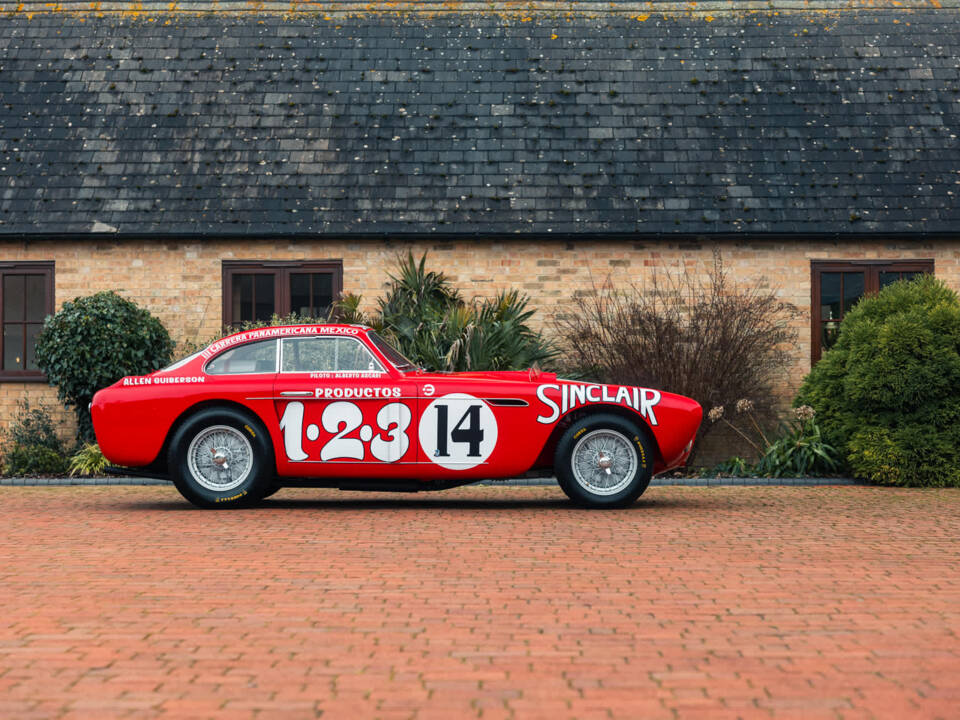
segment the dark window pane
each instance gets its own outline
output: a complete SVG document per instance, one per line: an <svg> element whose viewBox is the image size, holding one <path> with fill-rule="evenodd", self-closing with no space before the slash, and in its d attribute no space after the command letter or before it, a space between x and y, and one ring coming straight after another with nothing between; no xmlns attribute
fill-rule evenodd
<svg viewBox="0 0 960 720"><path fill-rule="evenodd" d="M901 279L908 280L912 279L918 275L923 274L918 271L912 271L910 272L906 272L900 273Z"/></svg>
<svg viewBox="0 0 960 720"><path fill-rule="evenodd" d="M25 320L28 322L42 322L46 315L46 294L45 290L46 282L46 277L41 275L27 275L25 278Z"/></svg>
<svg viewBox="0 0 960 720"><path fill-rule="evenodd" d="M321 317L327 314L333 301L332 280L332 275L328 273L291 273L290 278L291 311L305 317Z"/></svg>
<svg viewBox="0 0 960 720"><path fill-rule="evenodd" d="M822 324L821 345L823 350L827 350L835 344L839 335L839 327L840 323L836 321L830 321Z"/></svg>
<svg viewBox="0 0 960 720"><path fill-rule="evenodd" d="M863 296L864 292L864 283L865 277L863 272L845 272L843 275L843 302L844 314L850 310Z"/></svg>
<svg viewBox="0 0 960 720"><path fill-rule="evenodd" d="M258 274L254 276L255 280L255 319L262 321L269 321L275 311L274 302L274 275Z"/></svg>
<svg viewBox="0 0 960 720"><path fill-rule="evenodd" d="M841 316L841 273L829 272L825 272L821 274L821 288L820 293L821 315L821 320L839 319Z"/></svg>
<svg viewBox="0 0 960 720"><path fill-rule="evenodd" d="M329 310L333 302L332 279L332 275L325 273L316 273L312 275L312 301L313 315L318 316L325 315Z"/></svg>
<svg viewBox="0 0 960 720"><path fill-rule="evenodd" d="M295 273L290 275L290 282L291 312L295 313L301 316L309 316L311 313L311 300L310 283L311 277L307 274Z"/></svg>
<svg viewBox="0 0 960 720"><path fill-rule="evenodd" d="M7 275L3 280L3 319L5 322L16 321L23 321L24 317L24 304L25 296L23 275Z"/></svg>
<svg viewBox="0 0 960 720"><path fill-rule="evenodd" d="M39 370L35 358L35 350L36 340L43 326L41 323L31 323L26 325L26 369L33 371Z"/></svg>
<svg viewBox="0 0 960 720"><path fill-rule="evenodd" d="M6 324L3 329L3 370L15 371L24 369L23 349L24 349L23 325L19 324Z"/></svg>
<svg viewBox="0 0 960 720"><path fill-rule="evenodd" d="M233 275L232 282L231 299L232 315L233 324L238 325L242 322L252 320L253 316L253 276L246 274Z"/></svg>

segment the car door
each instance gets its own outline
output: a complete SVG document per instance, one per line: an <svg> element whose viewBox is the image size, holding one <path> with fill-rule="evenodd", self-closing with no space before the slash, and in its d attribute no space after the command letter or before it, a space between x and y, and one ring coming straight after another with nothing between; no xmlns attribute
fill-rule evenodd
<svg viewBox="0 0 960 720"><path fill-rule="evenodd" d="M323 335L310 337L291 337L281 339L280 372L276 377L274 395L282 438L282 451L278 447L277 466L279 475L298 477L415 477L418 452L416 437L417 400L415 385L373 355L360 337Z"/></svg>

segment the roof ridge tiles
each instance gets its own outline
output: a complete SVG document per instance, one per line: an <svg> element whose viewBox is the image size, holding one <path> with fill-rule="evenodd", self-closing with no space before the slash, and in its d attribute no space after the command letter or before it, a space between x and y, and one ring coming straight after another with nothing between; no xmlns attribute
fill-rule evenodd
<svg viewBox="0 0 960 720"><path fill-rule="evenodd" d="M674 0L530 0L523 2L512 0L371 0L364 2L353 0L65 0L56 3L44 0L0 1L0 14L29 16L59 14L88 16L113 15L148 19L153 16L213 14L228 15L317 15L335 17L375 14L410 15L474 14L496 15L530 20L537 15L562 15L576 17L605 16L632 16L643 21L652 14L696 16L712 19L713 15L752 13L840 13L857 10L902 10L960 9L960 0L701 0L697 2Z"/></svg>

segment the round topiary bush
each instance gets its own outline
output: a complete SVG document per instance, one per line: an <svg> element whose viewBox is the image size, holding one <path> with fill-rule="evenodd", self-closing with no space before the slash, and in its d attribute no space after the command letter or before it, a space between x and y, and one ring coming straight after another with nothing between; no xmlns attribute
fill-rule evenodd
<svg viewBox="0 0 960 720"><path fill-rule="evenodd" d="M906 486L960 486L960 302L956 293L932 276L920 276L910 281L894 283L875 296L862 299L842 322L839 339L806 378L794 404L813 405L827 442L842 450L855 476L878 483Z"/></svg>
<svg viewBox="0 0 960 720"><path fill-rule="evenodd" d="M96 391L113 383L124 376L146 374L166 365L170 359L173 348L171 337L160 321L145 310L111 290L65 302L60 311L48 318L37 340L36 351L37 364L57 390L60 400L75 409L78 423L78 437L87 443L95 440L88 406Z"/></svg>

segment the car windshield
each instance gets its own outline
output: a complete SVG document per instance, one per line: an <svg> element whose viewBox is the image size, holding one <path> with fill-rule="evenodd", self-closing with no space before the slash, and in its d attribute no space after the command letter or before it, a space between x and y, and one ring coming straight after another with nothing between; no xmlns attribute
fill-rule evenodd
<svg viewBox="0 0 960 720"><path fill-rule="evenodd" d="M368 332L368 337L374 345L398 370L403 371L417 370L418 366L413 363L405 357L382 338L374 331Z"/></svg>

